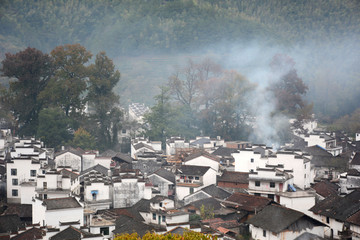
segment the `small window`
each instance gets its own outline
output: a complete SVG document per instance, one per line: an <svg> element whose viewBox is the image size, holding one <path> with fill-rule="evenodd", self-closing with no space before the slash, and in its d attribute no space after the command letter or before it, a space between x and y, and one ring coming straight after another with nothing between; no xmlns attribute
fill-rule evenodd
<svg viewBox="0 0 360 240"><path fill-rule="evenodd" d="M275 182L270 182L270 188L275 188Z"/></svg>
<svg viewBox="0 0 360 240"><path fill-rule="evenodd" d="M195 180L199 180L199 177L195 177Z"/></svg>
<svg viewBox="0 0 360 240"><path fill-rule="evenodd" d="M328 223L329 225L330 221L329 217L326 217L326 223Z"/></svg>
<svg viewBox="0 0 360 240"><path fill-rule="evenodd" d="M194 177L193 176L189 176L189 179L194 179Z"/></svg>
<svg viewBox="0 0 360 240"><path fill-rule="evenodd" d="M255 181L255 186L259 187L260 185L260 181Z"/></svg>
<svg viewBox="0 0 360 240"><path fill-rule="evenodd" d="M36 170L30 170L30 176L32 177L36 177Z"/></svg>
<svg viewBox="0 0 360 240"><path fill-rule="evenodd" d="M101 227L100 229L100 233L103 235L109 235L109 227Z"/></svg>
<svg viewBox="0 0 360 240"><path fill-rule="evenodd" d="M159 205L161 208L163 206L162 202L160 202Z"/></svg>
<svg viewBox="0 0 360 240"><path fill-rule="evenodd" d="M254 193L255 196L261 196L261 194L259 193Z"/></svg>
<svg viewBox="0 0 360 240"><path fill-rule="evenodd" d="M17 169L11 169L11 175L16 176L17 174Z"/></svg>
<svg viewBox="0 0 360 240"><path fill-rule="evenodd" d="M266 230L263 230L263 237L266 237Z"/></svg>
<svg viewBox="0 0 360 240"><path fill-rule="evenodd" d="M18 190L14 189L12 191L12 196L18 196Z"/></svg>
<svg viewBox="0 0 360 240"><path fill-rule="evenodd" d="M47 182L43 182L43 189L47 189Z"/></svg>
<svg viewBox="0 0 360 240"><path fill-rule="evenodd" d="M306 169L306 164L304 164L304 169Z"/></svg>
<svg viewBox="0 0 360 240"><path fill-rule="evenodd" d="M12 185L16 185L14 186L18 185L18 179L12 179Z"/></svg>
<svg viewBox="0 0 360 240"><path fill-rule="evenodd" d="M306 178L306 174L304 174L304 178Z"/></svg>
<svg viewBox="0 0 360 240"><path fill-rule="evenodd" d="M126 134L126 129L122 129L122 133L125 134Z"/></svg>
<svg viewBox="0 0 360 240"><path fill-rule="evenodd" d="M97 195L96 193L92 193L92 200L95 201L96 201Z"/></svg>
<svg viewBox="0 0 360 240"><path fill-rule="evenodd" d="M162 222L166 222L166 216L162 216Z"/></svg>
<svg viewBox="0 0 360 240"><path fill-rule="evenodd" d="M252 159L251 157L251 163L255 162L254 161L253 157Z"/></svg>
<svg viewBox="0 0 360 240"><path fill-rule="evenodd" d="M191 187L190 190L190 194L194 193L194 188Z"/></svg>
<svg viewBox="0 0 360 240"><path fill-rule="evenodd" d="M156 213L153 213L153 220L156 220Z"/></svg>
<svg viewBox="0 0 360 240"><path fill-rule="evenodd" d="M47 194L44 194L44 199L47 199Z"/></svg>

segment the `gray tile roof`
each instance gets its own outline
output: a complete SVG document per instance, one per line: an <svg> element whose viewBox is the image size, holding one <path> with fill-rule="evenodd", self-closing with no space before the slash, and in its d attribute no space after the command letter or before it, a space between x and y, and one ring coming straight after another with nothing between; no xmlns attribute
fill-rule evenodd
<svg viewBox="0 0 360 240"><path fill-rule="evenodd" d="M249 182L249 174L248 172L244 172L226 171L227 170L223 171L222 175L217 177L218 181L225 182L230 182L237 183L248 184Z"/></svg>
<svg viewBox="0 0 360 240"><path fill-rule="evenodd" d="M204 192L215 198L221 199L225 199L229 197L232 194L227 191L223 189L212 184L199 190Z"/></svg>
<svg viewBox="0 0 360 240"><path fill-rule="evenodd" d="M211 153L214 155L223 157L226 156L230 157L232 153L236 153L240 151L238 149L223 147L222 146L220 147L216 150L213 152Z"/></svg>
<svg viewBox="0 0 360 240"><path fill-rule="evenodd" d="M315 226L323 226L324 224L308 216L301 212L292 209L277 205L269 205L262 210L251 218L245 223L251 224L262 229L272 231L270 232L279 233L285 230L294 231L299 231L304 230L307 228L311 228ZM298 221L301 220L302 222Z"/></svg>
<svg viewBox="0 0 360 240"><path fill-rule="evenodd" d="M42 229L33 227L11 238L11 240L29 240L40 239L44 239L46 235L46 231Z"/></svg>
<svg viewBox="0 0 360 240"><path fill-rule="evenodd" d="M155 174L173 183L175 183L175 174L172 172L162 168L160 168L153 173L154 174Z"/></svg>
<svg viewBox="0 0 360 240"><path fill-rule="evenodd" d="M115 234L120 234L129 233L127 234L137 233L140 237L144 236L147 232L151 232L154 228L142 222L133 219L133 218L124 215L122 216L116 220L116 224L115 229L113 232Z"/></svg>
<svg viewBox="0 0 360 240"><path fill-rule="evenodd" d="M200 166L186 165L181 165L181 166L177 171L178 174L190 175L197 176L202 176L211 168L209 167Z"/></svg>
<svg viewBox="0 0 360 240"><path fill-rule="evenodd" d="M8 232L14 233L18 231L20 229L24 229L25 231L25 223L21 222L20 217L17 215L3 215L5 216L0 216L0 236L2 232L3 233L10 233Z"/></svg>
<svg viewBox="0 0 360 240"><path fill-rule="evenodd" d="M69 227L60 232L49 238L51 240L79 240L85 238L96 237L100 237L103 235L99 234L95 234L70 226Z"/></svg>
<svg viewBox="0 0 360 240"><path fill-rule="evenodd" d="M82 208L82 207L76 199L75 197L68 197L66 198L59 198L47 199L43 200L43 204L45 204L47 210L65 209L68 208Z"/></svg>
<svg viewBox="0 0 360 240"><path fill-rule="evenodd" d="M212 160L215 161L219 162L220 160L220 158L214 155L208 153L204 151L200 151L196 152L190 155L184 159L185 162L197 158L201 156L203 156Z"/></svg>
<svg viewBox="0 0 360 240"><path fill-rule="evenodd" d="M149 145L145 144L141 142L142 143L139 143L135 145L134 146L135 150L137 150L144 147L146 148L154 151L154 149Z"/></svg>
<svg viewBox="0 0 360 240"><path fill-rule="evenodd" d="M80 173L80 176L83 176L92 171L96 171L107 176L108 175L108 171L109 169L99 164L96 165L85 170Z"/></svg>
<svg viewBox="0 0 360 240"><path fill-rule="evenodd" d="M357 152L352 159L350 163L352 165L360 165L360 152Z"/></svg>
<svg viewBox="0 0 360 240"><path fill-rule="evenodd" d="M356 190L351 193L343 197L340 197L336 195L332 195L319 202L309 210L317 214L318 214L332 218L343 222L352 215L360 211L360 190Z"/></svg>

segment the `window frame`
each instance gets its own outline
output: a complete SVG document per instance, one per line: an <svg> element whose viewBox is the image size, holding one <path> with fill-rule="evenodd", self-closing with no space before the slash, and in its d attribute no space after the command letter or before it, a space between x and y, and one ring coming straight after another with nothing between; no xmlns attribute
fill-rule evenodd
<svg viewBox="0 0 360 240"><path fill-rule="evenodd" d="M275 188L276 185L275 182L270 182L269 184L270 188Z"/></svg>
<svg viewBox="0 0 360 240"><path fill-rule="evenodd" d="M18 197L18 190L16 189L12 189L12 196L14 197ZM15 193L17 194L14 194Z"/></svg>
<svg viewBox="0 0 360 240"><path fill-rule="evenodd" d="M35 170L30 170L30 176L32 177L36 177L37 171Z"/></svg>
<svg viewBox="0 0 360 240"><path fill-rule="evenodd" d="M261 186L261 182L259 181L255 181L255 185L256 187L260 187Z"/></svg>
<svg viewBox="0 0 360 240"><path fill-rule="evenodd" d="M14 186L18 186L19 184L18 183L18 179L17 178L13 178L12 181L12 185Z"/></svg>
<svg viewBox="0 0 360 240"><path fill-rule="evenodd" d="M11 171L11 175L13 176L17 176L17 169L16 168L12 168Z"/></svg>

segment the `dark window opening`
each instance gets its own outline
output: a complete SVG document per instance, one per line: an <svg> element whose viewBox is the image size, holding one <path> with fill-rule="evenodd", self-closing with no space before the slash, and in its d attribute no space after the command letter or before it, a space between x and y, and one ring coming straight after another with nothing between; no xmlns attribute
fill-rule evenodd
<svg viewBox="0 0 360 240"><path fill-rule="evenodd" d="M109 235L109 227L100 227L100 233L104 235Z"/></svg>
<svg viewBox="0 0 360 240"><path fill-rule="evenodd" d="M260 185L260 181L255 181L255 186L259 187Z"/></svg>

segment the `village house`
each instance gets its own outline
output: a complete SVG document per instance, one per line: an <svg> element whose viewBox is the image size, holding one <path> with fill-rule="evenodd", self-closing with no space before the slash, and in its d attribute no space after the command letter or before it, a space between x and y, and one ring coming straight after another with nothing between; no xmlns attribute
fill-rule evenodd
<svg viewBox="0 0 360 240"><path fill-rule="evenodd" d="M21 203L21 184L25 183L29 183L30 186L30 191L35 189L34 188L37 174L40 170L40 161L29 156L22 156L18 157L14 157L6 163L6 173L7 179L6 177L7 187L7 201L10 203ZM26 193L30 193L27 190L29 189L25 185L24 185ZM27 200L23 200L23 203L27 202ZM35 194L33 193L30 195L32 196Z"/></svg>
<svg viewBox="0 0 360 240"><path fill-rule="evenodd" d="M322 180L324 181L318 182L312 185L312 190L313 188L316 192L316 202L323 200L328 197L335 194L336 195L340 194L339 193L339 189L340 187L336 184L327 180Z"/></svg>
<svg viewBox="0 0 360 240"><path fill-rule="evenodd" d="M353 234L355 238L360 235L359 226L359 220L353 215L359 216L360 206L360 191L356 190L343 197L341 197L335 194L331 195L318 203L309 210L314 214L311 216L320 221L328 226L324 232L325 237L335 238L338 239L342 238L346 238L350 239ZM349 222L355 223L351 228Z"/></svg>
<svg viewBox="0 0 360 240"><path fill-rule="evenodd" d="M267 206L254 216L247 221L253 239L294 239L302 234L306 232L311 233L320 237L324 236L324 224L312 218L301 212L292 209L277 205L271 205Z"/></svg>
<svg viewBox="0 0 360 240"><path fill-rule="evenodd" d="M213 184L208 186L207 186L197 191L192 194L185 196L183 200L185 205L195 201L207 198L212 197L222 200L223 200L230 196L232 194L225 190L216 186L217 185Z"/></svg>
<svg viewBox="0 0 360 240"><path fill-rule="evenodd" d="M239 152L237 149L225 147L222 146L218 148L211 154L216 156L220 159L220 163L223 168L229 171L234 171L235 169L235 160L233 156L232 155L233 153L237 153Z"/></svg>
<svg viewBox="0 0 360 240"><path fill-rule="evenodd" d="M304 139L304 140L307 144L308 147L314 146L318 145L317 146L321 147L330 153L334 156L337 156L341 154L343 150L341 146L337 146L335 137L330 135L330 134L319 132L321 133L315 133L300 135L300 137Z"/></svg>
<svg viewBox="0 0 360 240"><path fill-rule="evenodd" d="M342 173L346 170L347 166L347 161L348 159L341 156L334 156L330 153L321 147L316 145L317 146L306 147L302 150L310 155L312 173L314 181L320 181L324 179L332 180L338 178L338 175Z"/></svg>
<svg viewBox="0 0 360 240"><path fill-rule="evenodd" d="M311 172L311 166L310 157L308 154L296 151L291 150L287 151L288 150L284 150L276 152L276 157L269 157L268 165L278 165L280 164L284 166L284 171L292 171L294 178L294 185L301 189L305 189L310 188L310 184L314 182L312 177L313 175Z"/></svg>
<svg viewBox="0 0 360 240"><path fill-rule="evenodd" d="M86 152L80 149L75 149L71 147L67 149L63 148L60 152L55 153L55 158L54 160L55 164L55 168L59 168L60 167L65 168L69 168L75 171L81 172L83 170L82 167L82 154Z"/></svg>
<svg viewBox="0 0 360 240"><path fill-rule="evenodd" d="M234 157L235 161L235 171L240 172L250 172L255 171L257 167L265 167L265 166L268 161L269 150L264 146L252 146L249 148L241 149L237 152L230 154Z"/></svg>
<svg viewBox="0 0 360 240"><path fill-rule="evenodd" d="M145 153L162 153L162 149L161 142L159 141L149 141L148 139L137 137L139 138L132 139L131 142L131 158L135 159L136 157L136 155L142 155Z"/></svg>
<svg viewBox="0 0 360 240"><path fill-rule="evenodd" d="M150 199L152 195L151 196L152 190L151 190L153 184L149 184L141 175L124 174L126 175L117 176L112 178L113 184L113 208L119 208L130 207L141 199Z"/></svg>
<svg viewBox="0 0 360 240"><path fill-rule="evenodd" d="M264 168L257 168L256 172L249 172L249 186L248 193L259 196L267 197L275 201L275 194L279 192L285 192L289 189L295 191L294 185L294 181L292 171L284 171L283 165L279 165L275 166L268 166ZM280 200L279 198L276 200Z"/></svg>
<svg viewBox="0 0 360 240"><path fill-rule="evenodd" d="M244 191L248 189L249 183L249 172L245 172L227 171L226 170L222 172L222 175L218 176L217 177L217 186L232 192L237 191Z"/></svg>
<svg viewBox="0 0 360 240"><path fill-rule="evenodd" d="M153 225L157 225L161 229L163 228L169 231L176 227L190 228L189 221L189 213L185 212L175 209L174 201L166 197L162 196L156 196L149 200L149 206L144 209L140 209L140 213L143 218L147 224Z"/></svg>
<svg viewBox="0 0 360 240"><path fill-rule="evenodd" d="M189 149L190 147L189 142L184 139L185 138L177 137L171 137L171 138L166 140L166 155L168 156L175 155L177 151L184 149Z"/></svg>
<svg viewBox="0 0 360 240"><path fill-rule="evenodd" d="M182 165L176 171L176 198L179 200L183 200L185 196L189 195L203 188L212 184L216 184L216 175L217 173L214 169L210 167L190 165Z"/></svg>
<svg viewBox="0 0 360 240"><path fill-rule="evenodd" d="M36 197L40 199L57 198L62 198L71 196L73 194L80 194L80 185L78 177L79 173L71 171L67 169L61 169L55 170L56 169L47 171L45 174L39 174L36 179L36 187L35 189Z"/></svg>
<svg viewBox="0 0 360 240"><path fill-rule="evenodd" d="M238 213L238 214L237 218L239 222L244 222L249 219L251 218L263 209L264 207L276 202L271 199L259 196L251 195L244 193L235 192L224 201L223 200L223 205L231 209L235 209Z"/></svg>
<svg viewBox="0 0 360 240"><path fill-rule="evenodd" d="M149 175L148 176L149 181L153 184L153 190L159 191L158 192L158 194L166 197L175 195L175 175L173 172L166 170L162 168L159 168L159 169Z"/></svg>
<svg viewBox="0 0 360 240"><path fill-rule="evenodd" d="M224 146L225 146L225 141L219 136L218 135L216 139L211 139L211 138L207 136L201 137L199 136L195 138L197 139L193 139L189 141L191 149L192 148L199 148L203 149L208 152L210 152L214 151L217 147Z"/></svg>
<svg viewBox="0 0 360 240"><path fill-rule="evenodd" d="M185 158L183 164L189 166L207 166L211 168L218 174L220 174L220 159L217 157L213 155L206 152L201 151L192 154Z"/></svg>
<svg viewBox="0 0 360 240"><path fill-rule="evenodd" d="M81 194L84 205L85 211L85 217L88 218L88 213L93 213L99 210L105 209L109 209L112 205L112 185L111 176L109 176L110 170L99 164L87 169L80 174L81 183L82 189Z"/></svg>
<svg viewBox="0 0 360 240"><path fill-rule="evenodd" d="M83 207L75 197L67 197L63 198L45 199L41 200L37 198L34 198L32 208L33 216L32 220L34 224L40 224L41 226L45 226L54 228L58 228L62 225L69 222L74 223L78 223L76 224L83 227L84 211Z"/></svg>

